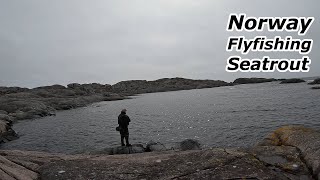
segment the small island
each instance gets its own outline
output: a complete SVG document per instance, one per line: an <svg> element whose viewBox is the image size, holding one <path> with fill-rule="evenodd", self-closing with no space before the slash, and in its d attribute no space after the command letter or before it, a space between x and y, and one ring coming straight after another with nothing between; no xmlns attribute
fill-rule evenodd
<svg viewBox="0 0 320 180"><path fill-rule="evenodd" d="M312 85L320 84L320 78L318 78L314 80L311 82L307 84Z"/></svg>
<svg viewBox="0 0 320 180"><path fill-rule="evenodd" d="M269 82L278 81L278 79L270 78L240 78L236 79L233 83L234 84L249 84L262 83Z"/></svg>
<svg viewBox="0 0 320 180"><path fill-rule="evenodd" d="M320 89L320 86L313 86L315 87L311 87L311 89Z"/></svg>
<svg viewBox="0 0 320 180"><path fill-rule="evenodd" d="M285 84L296 83L300 83L305 82L305 80L296 78L292 78L290 79L286 79L281 81L280 84Z"/></svg>

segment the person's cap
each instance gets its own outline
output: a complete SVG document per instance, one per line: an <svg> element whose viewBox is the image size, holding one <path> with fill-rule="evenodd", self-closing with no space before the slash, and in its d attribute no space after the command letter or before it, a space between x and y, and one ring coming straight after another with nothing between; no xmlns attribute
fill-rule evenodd
<svg viewBox="0 0 320 180"><path fill-rule="evenodd" d="M126 109L122 109L121 112L126 112L127 110Z"/></svg>

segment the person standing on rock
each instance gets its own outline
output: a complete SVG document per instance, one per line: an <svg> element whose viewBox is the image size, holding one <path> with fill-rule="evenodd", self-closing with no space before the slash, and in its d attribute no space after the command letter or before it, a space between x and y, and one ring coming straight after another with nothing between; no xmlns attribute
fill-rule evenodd
<svg viewBox="0 0 320 180"><path fill-rule="evenodd" d="M128 127L130 120L130 118L126 115L126 111L128 110L124 109L120 112L122 113L118 116L118 122L120 129L121 141L121 145L124 146L125 146L124 142L124 138L126 141L126 146L131 146L131 144L129 144L129 134Z"/></svg>

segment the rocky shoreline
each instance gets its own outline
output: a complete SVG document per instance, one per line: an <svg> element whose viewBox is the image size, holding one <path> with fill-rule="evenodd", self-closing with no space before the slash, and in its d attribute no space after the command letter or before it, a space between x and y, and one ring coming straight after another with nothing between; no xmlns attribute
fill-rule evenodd
<svg viewBox="0 0 320 180"><path fill-rule="evenodd" d="M276 130L255 146L247 149L232 148L228 149L222 148L202 148L199 142L192 140L187 140L176 144L166 145L156 142L149 142L145 148L141 143L128 147L118 147L108 148L89 154L70 155L11 150L0 150L0 180L21 179L116 179L238 179L320 179L320 132L300 126L286 126ZM298 83L302 81L296 79L286 80L255 78L240 78L231 83L209 80L194 80L179 78L165 79L152 81L137 80L120 82L114 85L88 84L70 84L66 87L59 85L48 86L31 89L12 87L0 87L0 143L16 139L18 135L10 128L15 121L52 115L58 110L64 110L84 106L91 103L102 101L108 101L125 99L132 95L144 93L158 92L231 86L239 84L247 84L277 81L286 81L290 83ZM319 84L319 79L315 79L311 84Z"/></svg>
<svg viewBox="0 0 320 180"><path fill-rule="evenodd" d="M225 86L231 86L239 84L245 84L262 83L276 81L281 81L281 83L296 83L301 82L304 80L294 79L284 80L286 79L262 78L239 78L230 83L218 80L196 80L181 78L164 78L153 81L139 80L122 81L113 85L105 84L105 85L96 83L88 84L78 84L76 83L68 84L67 87L60 85L45 86L31 89L16 87L0 87L0 144L18 138L18 136L12 128L12 124L18 120L31 119L47 116L54 115L57 110L66 110L79 107L82 107L95 102L106 101L120 100L129 98L129 96L137 94L159 92L184 90L210 88ZM319 83L319 79L317 79L311 84L315 84Z"/></svg>
<svg viewBox="0 0 320 180"><path fill-rule="evenodd" d="M59 110L66 110L79 107L82 107L95 102L119 100L130 98L127 96L144 93L171 91L195 89L208 88L233 85L232 83L216 80L195 80L180 78L164 78L153 81L140 80L124 81L112 85L106 84L104 85L95 83L89 84L78 84L76 83L68 84L67 87L60 85L45 86L31 89L15 87L0 87L0 143L6 142L17 138L18 136L12 129L12 123L19 120L30 119L53 115Z"/></svg>
<svg viewBox="0 0 320 180"><path fill-rule="evenodd" d="M89 179L218 179L256 179L299 180L320 179L320 132L315 130L301 126L285 126L276 130L267 136L264 140L253 147L245 149L233 148L211 148L196 150L189 150L183 151L179 150L155 151L144 153L133 154L111 155L100 154L98 155L86 155L82 154L74 155L54 154L26 151L0 150L0 179L11 180L27 180L44 179L49 180L58 179L62 180L67 179L76 179L80 180Z"/></svg>

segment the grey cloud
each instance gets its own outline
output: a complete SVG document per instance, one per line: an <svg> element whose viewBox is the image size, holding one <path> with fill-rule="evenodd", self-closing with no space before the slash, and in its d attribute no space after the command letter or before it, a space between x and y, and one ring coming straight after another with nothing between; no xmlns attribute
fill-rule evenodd
<svg viewBox="0 0 320 180"><path fill-rule="evenodd" d="M108 1L100 0L89 1L85 0L56 1L40 0L28 0L24 1L0 1L0 74L1 78L0 85L14 85L31 87L58 83L65 84L72 82L88 82L115 83L122 80L133 79L153 79L178 76L182 77L206 79L219 79L230 81L237 77L263 76L270 77L288 77L317 76L320 69L318 35L317 31L320 27L318 18L320 13L316 8L320 3L316 0L311 0L307 2L297 0L275 1L257 1L251 0L245 1L217 0L219 1L203 0L112 0ZM312 60L311 71L307 73L226 73L225 69L227 58L234 53L224 52L228 36L236 34L225 31L229 13L246 13L252 16L315 16L316 20L305 38L314 38L314 46L310 56ZM288 57L297 55L280 54L276 56L284 56ZM263 32L267 34L273 37L273 33Z"/></svg>

